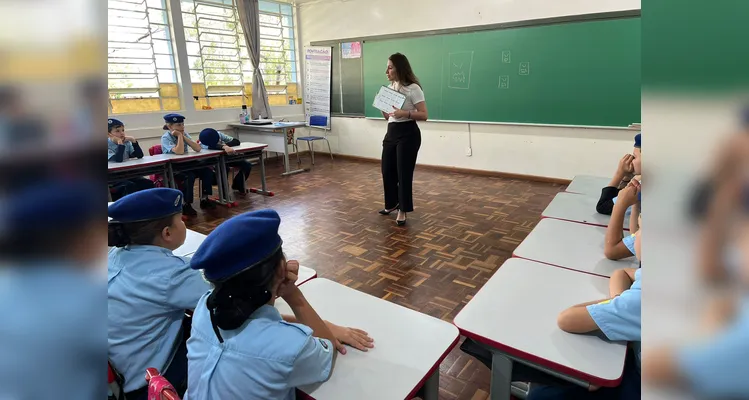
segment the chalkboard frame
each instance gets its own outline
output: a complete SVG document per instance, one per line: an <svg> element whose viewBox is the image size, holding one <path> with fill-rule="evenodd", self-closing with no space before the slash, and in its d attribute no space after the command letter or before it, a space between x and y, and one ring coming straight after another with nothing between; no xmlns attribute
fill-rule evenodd
<svg viewBox="0 0 749 400"><path fill-rule="evenodd" d="M432 30L357 37L311 42L310 45L331 46L339 52L341 43L359 41L363 43L367 41L399 39L459 33L467 33L494 30L562 24L566 23L599 21L616 19L641 17L641 9L572 15L557 17L525 20L483 25ZM552 126L558 127L567 125L532 123L476 121L436 120L430 120L430 122L511 125ZM371 119L383 119L376 117L365 117L364 113L350 114L344 113L333 113L332 115L338 117L357 117ZM626 127L577 125L568 125L572 127L582 128L631 129ZM333 65L333 74L340 73L340 68ZM363 49L362 56L362 71L366 54ZM363 71L360 91L364 93ZM342 102L342 98L338 97L337 101Z"/></svg>

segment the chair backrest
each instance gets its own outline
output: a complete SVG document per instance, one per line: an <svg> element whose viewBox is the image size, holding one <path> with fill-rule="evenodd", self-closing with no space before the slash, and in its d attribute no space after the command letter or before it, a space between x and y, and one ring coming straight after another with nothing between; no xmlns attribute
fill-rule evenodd
<svg viewBox="0 0 749 400"><path fill-rule="evenodd" d="M152 156L156 155L161 154L163 153L162 146L160 145L154 145L149 148L149 155Z"/></svg>
<svg viewBox="0 0 749 400"><path fill-rule="evenodd" d="M122 388L122 381L121 376L117 372L112 366L110 362L108 362L108 399L115 400L120 400L124 399L124 392Z"/></svg>
<svg viewBox="0 0 749 400"><path fill-rule="evenodd" d="M328 124L328 117L324 116L314 115L310 117L309 126L320 127L327 128Z"/></svg>
<svg viewBox="0 0 749 400"><path fill-rule="evenodd" d="M147 368L146 373L146 379L148 386L148 400L181 400L175 389L167 379L160 375L159 371L155 368Z"/></svg>

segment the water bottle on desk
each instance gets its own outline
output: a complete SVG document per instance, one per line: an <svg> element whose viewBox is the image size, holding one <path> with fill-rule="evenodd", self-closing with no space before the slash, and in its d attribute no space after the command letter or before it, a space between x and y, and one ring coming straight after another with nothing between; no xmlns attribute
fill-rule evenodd
<svg viewBox="0 0 749 400"><path fill-rule="evenodd" d="M249 114L247 110L247 106L246 105L242 105L242 111L240 115L240 122L241 124L245 124L249 122L250 118L249 119Z"/></svg>

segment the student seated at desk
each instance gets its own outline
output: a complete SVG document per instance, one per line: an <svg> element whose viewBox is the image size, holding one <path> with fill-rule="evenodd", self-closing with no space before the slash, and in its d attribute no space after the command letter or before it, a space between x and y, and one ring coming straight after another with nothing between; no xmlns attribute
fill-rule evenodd
<svg viewBox="0 0 749 400"><path fill-rule="evenodd" d="M224 134L212 128L207 128L200 131L199 139L201 147L205 149L218 150L222 150L229 154L234 153L232 147L240 144L240 140ZM235 175L232 185L232 189L243 195L247 194L245 183L246 179L248 178L252 168L252 164L246 160L241 160L228 163L227 167L239 169L239 173Z"/></svg>
<svg viewBox="0 0 749 400"><path fill-rule="evenodd" d="M124 377L124 390L128 399L147 399L147 389L144 375L147 367L157 368L182 394L186 388L187 372L186 340L189 335L189 319L185 319L185 310L194 309L202 295L211 289L199 273L190 268L188 259L171 253L185 242L186 228L181 218L182 193L172 188L155 188L128 195L109 206L109 245L114 247L108 253L108 276L109 358L114 366Z"/></svg>
<svg viewBox="0 0 749 400"><path fill-rule="evenodd" d="M710 285L713 297L707 304L704 317L700 318L703 338L694 342L678 346L663 346L647 349L644 361L645 383L656 386L673 386L688 390L699 398L720 399L749 399L749 294L747 290L749 286L749 183L737 165L733 172L724 171L722 179L712 182L714 191L704 206L705 220L698 257L700 270L705 285ZM736 248L736 257L731 257L730 248Z"/></svg>
<svg viewBox="0 0 749 400"><path fill-rule="evenodd" d="M126 136L124 123L111 117L108 121L108 162L122 162L132 158L143 158L144 154L136 139L130 136ZM147 189L154 188L154 184L151 180L144 177L138 177L118 182L112 185L115 192L112 196L112 200L116 200L128 194Z"/></svg>
<svg viewBox="0 0 749 400"><path fill-rule="evenodd" d="M623 259L635 255L634 240L635 242L635 234L639 228L639 216L641 189L640 182L642 177L638 175L633 178L626 188L622 189L619 193L618 200L614 206L610 221L606 231L604 247L604 254L608 259L615 260ZM629 234L623 234L623 228L626 211L631 208L633 210L630 219Z"/></svg>
<svg viewBox="0 0 749 400"><path fill-rule="evenodd" d="M635 136L633 154L626 154L620 161L616 172L608 186L604 187L596 207L596 211L601 214L611 215L616 198L619 191L625 188L634 175L641 174L640 168L641 148L641 134L639 133Z"/></svg>
<svg viewBox="0 0 749 400"><path fill-rule="evenodd" d="M187 154L189 148L196 152L200 152L202 147L194 141L193 141L189 133L185 132L184 123L185 117L178 114L168 114L163 117L166 123L163 127L166 132L162 135L161 140L162 152L165 154L176 154L180 155ZM212 184L214 180L214 172L208 167L190 171L175 173L175 180L184 180L183 194L185 203L183 209L183 214L191 216L198 215L192 206L194 183L196 177L200 178L202 185L202 196L200 202L200 208L215 208L215 204L209 198L212 194Z"/></svg>
<svg viewBox="0 0 749 400"><path fill-rule="evenodd" d="M619 386L612 388L585 388L578 386L542 386L532 385L527 400L578 399L614 399L628 400L641 398L641 375L640 371L641 345L641 269L630 268L614 271L609 282L610 298L589 302L573 306L560 313L558 321L559 328L569 333L582 334L600 331L608 340L630 342L621 382ZM635 234L635 248L639 259L641 254L641 230Z"/></svg>
<svg viewBox="0 0 749 400"><path fill-rule="evenodd" d="M193 256L191 267L202 270L205 278L213 285L212 290L201 297L193 316L192 332L188 344L189 398L197 400L242 399L295 399L295 387L328 381L333 371L337 351L345 354L344 344L349 344L363 351L372 346L372 340L365 331L337 326L322 320L308 302L295 283L299 266L298 262L286 260L282 250L282 241L278 233L281 218L274 210L260 210L236 216L219 225L205 240ZM282 316L274 306L276 297L284 298L294 312L294 316Z"/></svg>

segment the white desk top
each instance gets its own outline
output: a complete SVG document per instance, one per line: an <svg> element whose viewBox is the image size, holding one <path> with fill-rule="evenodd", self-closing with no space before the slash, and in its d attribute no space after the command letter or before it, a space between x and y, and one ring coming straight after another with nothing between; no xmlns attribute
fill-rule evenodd
<svg viewBox="0 0 749 400"><path fill-rule="evenodd" d="M291 121L287 122L274 122L273 124L263 125L257 125L241 124L237 123L229 124L230 127L239 129L258 130L267 130L289 128L294 128L305 127L307 126L306 122L302 121Z"/></svg>
<svg viewBox="0 0 749 400"><path fill-rule="evenodd" d="M552 218L605 227L609 225L610 216L597 213L596 206L599 198L579 194L569 193L558 193L552 201L542 213L542 218ZM629 230L629 216L625 216L624 226L625 230Z"/></svg>
<svg viewBox="0 0 749 400"><path fill-rule="evenodd" d="M610 178L587 175L576 175L572 181L568 186L566 192L582 194L589 196L600 197L602 188L607 187L611 179Z"/></svg>
<svg viewBox="0 0 749 400"><path fill-rule="evenodd" d="M316 278L300 286L301 291L322 318L339 325L359 328L367 331L374 340L375 348L365 353L350 349L346 355L339 355L331 378L323 384L299 388L304 392L318 400L338 399L379 400L410 398L458 341L458 329L449 323L358 291L326 279ZM283 314L290 314L291 310L285 302L277 299L276 306Z"/></svg>
<svg viewBox="0 0 749 400"><path fill-rule="evenodd" d="M240 145L232 147L233 148L235 152L244 152L261 149L267 148L269 146L266 144L257 143L249 142L242 142L244 143L240 143Z"/></svg>
<svg viewBox="0 0 749 400"><path fill-rule="evenodd" d="M604 248L606 228L558 220L549 218L541 220L533 230L513 252L513 256L550 264L557 266L608 277L617 269L638 267L639 263L635 256L616 261L607 259L604 254ZM628 231L624 231L625 235L629 235Z"/></svg>
<svg viewBox="0 0 749 400"><path fill-rule="evenodd" d="M513 357L529 361L600 386L615 386L621 379L626 353L626 343L612 343L595 336L570 334L559 329L556 322L558 314L569 306L608 297L608 279L520 259L514 258L506 261L454 319L462 334L496 348Z"/></svg>
<svg viewBox="0 0 749 400"><path fill-rule="evenodd" d="M174 255L181 256L191 256L195 252L205 239L206 235L197 232L189 229L187 229L187 233L185 241L182 246L181 246L173 252Z"/></svg>
<svg viewBox="0 0 749 400"><path fill-rule="evenodd" d="M108 162L108 172L112 172L131 169L162 164L166 164L171 157L170 155L160 154L161 155L149 156L145 156L140 159L128 159L127 161L119 162Z"/></svg>
<svg viewBox="0 0 749 400"><path fill-rule="evenodd" d="M317 277L317 272L313 269L306 267L300 265L298 273L298 278L296 284L298 286L304 284L312 279Z"/></svg>
<svg viewBox="0 0 749 400"><path fill-rule="evenodd" d="M190 150L186 153L181 155L173 154L166 154L168 161L174 163L178 163L190 161L200 159L204 159L218 157L225 151L221 150L209 150L203 149L199 152L195 152Z"/></svg>

